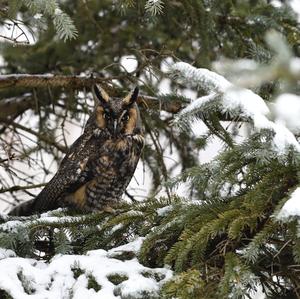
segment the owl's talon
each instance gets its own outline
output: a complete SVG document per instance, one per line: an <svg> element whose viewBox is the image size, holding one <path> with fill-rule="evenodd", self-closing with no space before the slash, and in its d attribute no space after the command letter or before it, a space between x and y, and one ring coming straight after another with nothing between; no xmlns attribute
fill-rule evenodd
<svg viewBox="0 0 300 299"><path fill-rule="evenodd" d="M115 214L116 214L116 210L111 207L107 206L103 208L103 211L108 213Z"/></svg>

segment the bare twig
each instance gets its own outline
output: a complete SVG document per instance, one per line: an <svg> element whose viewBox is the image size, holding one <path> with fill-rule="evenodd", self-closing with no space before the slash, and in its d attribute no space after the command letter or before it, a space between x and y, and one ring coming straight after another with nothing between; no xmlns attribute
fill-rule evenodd
<svg viewBox="0 0 300 299"><path fill-rule="evenodd" d="M20 45L28 45L29 43L29 41L18 41L18 38L21 36L19 36L15 38L13 38L6 36L0 34L0 38L2 38L9 42Z"/></svg>
<svg viewBox="0 0 300 299"><path fill-rule="evenodd" d="M28 45L30 44L30 40L26 32L25 27L31 34L34 41L34 35L32 29L21 20L9 18L7 19L9 20L1 22L10 30L10 36L1 34L0 37L11 43L15 45ZM4 12L4 16L5 18L5 14Z"/></svg>
<svg viewBox="0 0 300 299"><path fill-rule="evenodd" d="M20 124L6 119L0 119L0 122L3 122L14 127L15 128L20 129L38 137L39 139L40 140L45 142L48 144L53 146L62 152L65 153L67 152L67 148L64 146L59 144L53 140L54 139L49 138L43 134L39 134L41 133L35 131Z"/></svg>
<svg viewBox="0 0 300 299"><path fill-rule="evenodd" d="M144 124L147 131L153 143L156 150L158 160L162 171L162 175L165 182L167 182L169 178L168 176L168 172L166 167L165 162L163 158L163 151L161 147L160 148L159 140L158 136L155 136L152 131L147 122L144 119ZM171 196L169 188L166 185L165 189L169 200L171 199Z"/></svg>
<svg viewBox="0 0 300 299"><path fill-rule="evenodd" d="M0 189L0 193L11 192L23 190L34 189L38 188L43 187L47 184L46 183L42 183L40 184L25 186L15 186L8 188L2 188Z"/></svg>

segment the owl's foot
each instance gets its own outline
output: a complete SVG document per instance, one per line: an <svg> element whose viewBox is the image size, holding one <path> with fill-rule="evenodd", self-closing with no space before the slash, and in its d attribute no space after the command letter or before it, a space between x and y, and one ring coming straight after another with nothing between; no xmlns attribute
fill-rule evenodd
<svg viewBox="0 0 300 299"><path fill-rule="evenodd" d="M103 209L103 211L108 213L115 214L116 214L116 210L109 206L105 206Z"/></svg>

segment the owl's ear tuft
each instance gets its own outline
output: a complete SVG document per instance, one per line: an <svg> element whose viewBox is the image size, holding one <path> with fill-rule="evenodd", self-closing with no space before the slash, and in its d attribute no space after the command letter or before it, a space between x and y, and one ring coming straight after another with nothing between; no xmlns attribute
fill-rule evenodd
<svg viewBox="0 0 300 299"><path fill-rule="evenodd" d="M123 100L123 103L127 106L131 105L136 102L136 101L138 97L139 89L138 87L134 87L136 88L128 94Z"/></svg>
<svg viewBox="0 0 300 299"><path fill-rule="evenodd" d="M109 96L106 92L100 85L97 84L93 86L93 92L95 97L99 100L101 104L105 105L106 104L109 102Z"/></svg>

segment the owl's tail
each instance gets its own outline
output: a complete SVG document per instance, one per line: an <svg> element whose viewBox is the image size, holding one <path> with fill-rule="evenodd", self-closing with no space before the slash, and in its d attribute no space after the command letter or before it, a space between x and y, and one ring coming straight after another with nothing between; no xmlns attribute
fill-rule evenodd
<svg viewBox="0 0 300 299"><path fill-rule="evenodd" d="M8 215L13 216L27 216L32 215L33 211L33 206L35 199L34 199L27 201L17 206L11 210L8 214Z"/></svg>

